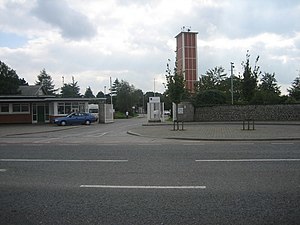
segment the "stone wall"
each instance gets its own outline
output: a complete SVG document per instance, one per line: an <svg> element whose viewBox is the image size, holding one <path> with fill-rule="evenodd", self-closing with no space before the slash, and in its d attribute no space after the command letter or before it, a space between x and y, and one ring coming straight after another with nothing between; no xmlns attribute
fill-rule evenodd
<svg viewBox="0 0 300 225"><path fill-rule="evenodd" d="M300 104L296 104L294 105L245 105L223 106L201 107L195 109L194 117L194 121L241 121L247 119L252 119L258 121L300 121Z"/></svg>

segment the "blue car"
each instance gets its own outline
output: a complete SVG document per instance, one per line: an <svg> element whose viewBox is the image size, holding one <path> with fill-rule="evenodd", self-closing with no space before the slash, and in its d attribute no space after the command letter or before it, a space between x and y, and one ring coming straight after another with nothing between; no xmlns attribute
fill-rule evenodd
<svg viewBox="0 0 300 225"><path fill-rule="evenodd" d="M56 118L54 121L55 124L63 126L67 125L78 124L83 124L90 125L91 123L96 121L96 117L89 113L72 113L65 117Z"/></svg>

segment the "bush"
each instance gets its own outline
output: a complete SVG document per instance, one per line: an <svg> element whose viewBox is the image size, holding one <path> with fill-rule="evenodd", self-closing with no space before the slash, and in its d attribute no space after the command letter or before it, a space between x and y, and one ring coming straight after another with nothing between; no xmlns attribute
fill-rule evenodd
<svg viewBox="0 0 300 225"><path fill-rule="evenodd" d="M202 92L200 92L195 96L194 100L194 104L196 107L200 106L215 105L219 105L226 104L226 96L222 91L218 90L206 90Z"/></svg>
<svg viewBox="0 0 300 225"><path fill-rule="evenodd" d="M256 91L256 92L253 98L250 102L250 104L265 105L270 104L268 105L281 104L282 102L282 101L281 97L277 94L272 92L264 91Z"/></svg>
<svg viewBox="0 0 300 225"><path fill-rule="evenodd" d="M126 117L125 113L124 113L117 111L116 113L115 111L114 118L117 119L125 119Z"/></svg>

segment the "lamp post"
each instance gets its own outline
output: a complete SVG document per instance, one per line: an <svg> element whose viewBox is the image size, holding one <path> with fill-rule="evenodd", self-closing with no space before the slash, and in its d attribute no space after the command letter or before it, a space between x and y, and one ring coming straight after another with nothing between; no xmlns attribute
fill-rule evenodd
<svg viewBox="0 0 300 225"><path fill-rule="evenodd" d="M229 63L231 64L231 103L233 106L233 73L234 63L233 62Z"/></svg>

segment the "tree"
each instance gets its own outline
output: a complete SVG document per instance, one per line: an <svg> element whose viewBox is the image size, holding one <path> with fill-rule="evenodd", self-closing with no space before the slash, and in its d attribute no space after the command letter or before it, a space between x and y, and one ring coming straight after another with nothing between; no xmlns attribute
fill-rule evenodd
<svg viewBox="0 0 300 225"><path fill-rule="evenodd" d="M110 89L110 94L106 94L105 97L110 100L108 101L115 106L115 110L116 108L116 100L117 90L119 87L120 83L118 79L116 79L112 85ZM112 99L112 103L111 101Z"/></svg>
<svg viewBox="0 0 300 225"><path fill-rule="evenodd" d="M80 92L79 94L80 89L78 85L77 86L77 82L74 81L74 77L72 77L72 83L67 84L63 84L65 85L61 88L61 97L68 98L72 98L81 97Z"/></svg>
<svg viewBox="0 0 300 225"><path fill-rule="evenodd" d="M142 90L140 89L134 89L132 93L132 103L136 110L137 109L140 107L144 106L144 94Z"/></svg>
<svg viewBox="0 0 300 225"><path fill-rule="evenodd" d="M23 79L25 78L20 79L15 70L14 70L9 67L4 63L1 60L0 63L0 95L10 95L19 94L19 93L18 89L20 85L28 85L28 83Z"/></svg>
<svg viewBox="0 0 300 225"><path fill-rule="evenodd" d="M277 83L277 81L275 77L275 73L272 74L270 73L265 72L262 76L261 80L261 84L259 86L259 90L276 94L279 96L281 94L280 89L280 88Z"/></svg>
<svg viewBox="0 0 300 225"><path fill-rule="evenodd" d="M267 73L265 72L262 76L260 86L259 84L258 89L255 94L251 101L252 104L279 104L282 100L280 96L280 88L277 84L277 82L275 78L275 73L271 74L272 73Z"/></svg>
<svg viewBox="0 0 300 225"><path fill-rule="evenodd" d="M197 94L194 99L194 105L197 107L201 106L214 105L226 104L226 96L223 91L217 90L206 90L198 93Z"/></svg>
<svg viewBox="0 0 300 225"><path fill-rule="evenodd" d="M130 85L127 81L121 80L116 87L116 98L115 109L118 111L123 112L130 111L133 105L132 97L133 89L134 91L134 86Z"/></svg>
<svg viewBox="0 0 300 225"><path fill-rule="evenodd" d="M105 96L103 92L101 91L99 91L96 96L98 98L104 98Z"/></svg>
<svg viewBox="0 0 300 225"><path fill-rule="evenodd" d="M95 97L90 87L90 85L86 90L84 96L86 98L95 98Z"/></svg>
<svg viewBox="0 0 300 225"><path fill-rule="evenodd" d="M261 72L259 70L259 66L257 66L258 60L259 60L259 56L258 55L255 62L255 66L253 70L252 69L250 65L250 56L249 51L247 51L246 56L246 62L242 62L242 65L244 68L242 83L242 96L244 101L249 102L250 102L253 97L254 97L256 89L257 89L257 79Z"/></svg>
<svg viewBox="0 0 300 225"><path fill-rule="evenodd" d="M55 95L55 92L59 89L55 89L55 85L53 83L52 77L49 75L47 73L45 69L43 69L37 77L39 79L34 83L37 85L42 85L46 92L50 95Z"/></svg>
<svg viewBox="0 0 300 225"><path fill-rule="evenodd" d="M178 72L177 67L177 63L175 63L174 71L172 74L169 64L167 64L166 76L167 84L167 94L172 102L174 102L176 106L176 110L175 115L176 113L177 126L177 130L179 130L178 111L178 105L182 100L183 96L185 92L185 85L184 78L183 74Z"/></svg>
<svg viewBox="0 0 300 225"><path fill-rule="evenodd" d="M221 66L216 66L215 68L207 70L205 75L200 78L200 82L198 83L198 87L199 91L210 90L214 90L218 89L219 90L223 90L224 88L224 82L226 78L227 73L224 73L225 69Z"/></svg>
<svg viewBox="0 0 300 225"><path fill-rule="evenodd" d="M297 101L300 101L300 75L297 77L296 77L292 84L292 86L289 90L288 88L289 96L293 98Z"/></svg>

